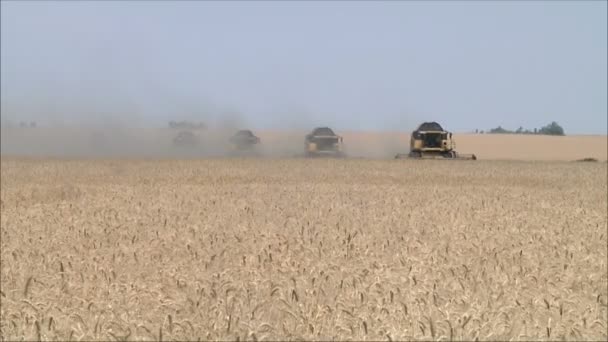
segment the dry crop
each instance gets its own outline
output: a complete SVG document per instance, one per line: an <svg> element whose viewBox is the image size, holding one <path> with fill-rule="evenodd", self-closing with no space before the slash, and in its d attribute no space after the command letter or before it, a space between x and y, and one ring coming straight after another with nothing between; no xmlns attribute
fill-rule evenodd
<svg viewBox="0 0 608 342"><path fill-rule="evenodd" d="M540 340L544 339L603 340L607 339L607 163L531 162L470 162L370 160L49 160L3 159L1 197L1 302L0 336L4 339L83 340L267 340L271 339L342 340L473 340Z"/></svg>

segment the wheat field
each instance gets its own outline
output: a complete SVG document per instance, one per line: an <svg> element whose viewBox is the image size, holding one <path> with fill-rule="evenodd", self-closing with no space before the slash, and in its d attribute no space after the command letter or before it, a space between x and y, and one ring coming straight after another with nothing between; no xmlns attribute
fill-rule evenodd
<svg viewBox="0 0 608 342"><path fill-rule="evenodd" d="M111 160L2 158L1 169L1 302L0 337L4 340L381 340L607 340L608 316L607 270L607 164L569 162L357 160L305 159Z"/></svg>

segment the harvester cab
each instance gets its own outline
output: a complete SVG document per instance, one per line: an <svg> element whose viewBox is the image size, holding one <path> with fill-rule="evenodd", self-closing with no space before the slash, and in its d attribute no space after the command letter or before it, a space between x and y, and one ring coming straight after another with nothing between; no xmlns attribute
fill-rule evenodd
<svg viewBox="0 0 608 342"><path fill-rule="evenodd" d="M408 155L400 154L396 155L396 159L406 158L423 159L444 159L477 160L476 156L473 154L468 155L460 154L455 151L456 144L452 137L452 133L445 130L436 122L423 122L416 130L412 132L410 140L410 151Z"/></svg>
<svg viewBox="0 0 608 342"><path fill-rule="evenodd" d="M305 137L305 152L308 157L327 156L340 157L344 157L343 146L343 137L336 134L334 132L330 127L317 127Z"/></svg>

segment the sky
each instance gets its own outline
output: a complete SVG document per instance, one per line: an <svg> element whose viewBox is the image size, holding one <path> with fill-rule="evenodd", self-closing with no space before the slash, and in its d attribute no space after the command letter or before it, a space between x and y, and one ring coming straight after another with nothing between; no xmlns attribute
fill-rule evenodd
<svg viewBox="0 0 608 342"><path fill-rule="evenodd" d="M540 127L556 120L569 134L608 134L607 1L432 1L428 2L408 1L266 1L11 1L1 0L1 99L3 120L35 120L41 124L111 120L162 125L169 120L232 121L249 128L264 129L327 126L339 130L410 130L423 121L437 121L451 131L464 132L501 126L511 129Z"/></svg>

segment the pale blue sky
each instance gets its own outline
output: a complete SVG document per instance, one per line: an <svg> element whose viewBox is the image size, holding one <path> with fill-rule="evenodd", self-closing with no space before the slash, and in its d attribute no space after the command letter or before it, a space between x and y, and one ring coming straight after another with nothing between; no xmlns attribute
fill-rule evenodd
<svg viewBox="0 0 608 342"><path fill-rule="evenodd" d="M125 115L132 119L163 122L173 118L211 118L227 112L231 119L254 128L329 125L339 130L368 129L409 130L423 120L437 120L454 132L495 127L540 127L555 119L570 133L607 133L607 90L607 1L571 1L369 2L271 1L267 2L127 1L100 2L86 1L29 1L25 2L1 1L1 84L3 117L45 120L86 119Z"/></svg>

